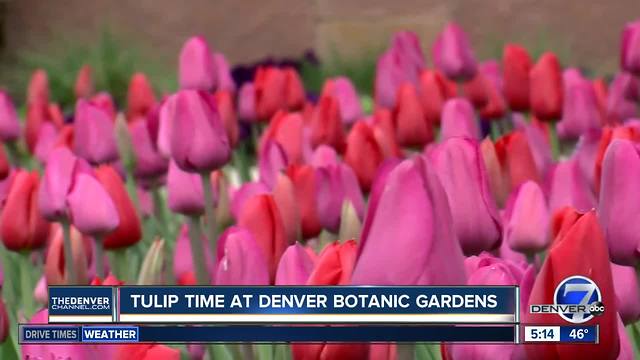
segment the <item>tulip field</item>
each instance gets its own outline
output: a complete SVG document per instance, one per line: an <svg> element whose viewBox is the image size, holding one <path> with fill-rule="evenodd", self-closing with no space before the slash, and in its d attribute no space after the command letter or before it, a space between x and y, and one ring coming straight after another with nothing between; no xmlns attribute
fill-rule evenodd
<svg viewBox="0 0 640 360"><path fill-rule="evenodd" d="M225 55L214 51L203 37L188 38L178 55L177 90L158 94L143 71L131 77L126 102L119 105L110 94L94 86L91 66L81 67L75 81L75 107L67 114L53 100L46 70L33 71L24 100L0 92L0 253L0 359L161 359L349 360L442 359L640 359L640 19L621 28L619 70L611 77L591 77L547 51L535 59L522 44L506 44L501 58L478 60L463 28L450 22L430 45L408 31L397 32L377 60L373 94L358 93L351 79L343 76L325 78L320 94L310 95L294 66L265 65L257 68L250 81L235 81ZM568 275L586 275L598 284L607 310L588 324L600 325L598 345L526 345L416 344L407 347L391 343L253 344L18 345L18 323L47 324L47 285L519 285L522 323L549 323L528 310L528 304L553 304L553 288Z"/></svg>

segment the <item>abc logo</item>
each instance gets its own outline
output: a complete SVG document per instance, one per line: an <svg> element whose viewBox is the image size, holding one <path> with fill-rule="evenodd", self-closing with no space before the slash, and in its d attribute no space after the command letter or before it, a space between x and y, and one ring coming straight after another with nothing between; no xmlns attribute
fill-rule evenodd
<svg viewBox="0 0 640 360"><path fill-rule="evenodd" d="M592 280L586 277L580 276L571 276L563 280L555 289L554 300L556 305L578 305L567 308L558 314L568 322L579 324L590 320L595 316L603 315L605 307L602 301L602 295L596 283Z"/></svg>

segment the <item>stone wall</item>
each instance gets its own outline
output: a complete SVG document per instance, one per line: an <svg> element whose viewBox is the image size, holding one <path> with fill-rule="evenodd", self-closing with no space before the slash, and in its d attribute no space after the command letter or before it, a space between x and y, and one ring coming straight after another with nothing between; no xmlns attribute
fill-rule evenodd
<svg viewBox="0 0 640 360"><path fill-rule="evenodd" d="M380 50L388 41L390 34L399 29L409 29L419 32L427 52L435 35L447 20L452 19L460 23L470 34L477 52L483 57L495 56L505 41L520 41L536 52L549 47L570 63L602 71L613 71L617 64L619 35L624 23L640 16L640 0L597 1L589 0L348 0L138 0L134 1L112 0L0 0L8 2L5 25L6 39L5 52L12 53L24 49L33 49L63 37L75 40L93 41L105 26L144 44L159 56L173 63L184 39L193 34L202 34L208 38L213 47L224 52L234 62L248 62L267 55L294 56L302 54L306 49L315 48L322 58L337 53L347 57L355 57Z"/></svg>

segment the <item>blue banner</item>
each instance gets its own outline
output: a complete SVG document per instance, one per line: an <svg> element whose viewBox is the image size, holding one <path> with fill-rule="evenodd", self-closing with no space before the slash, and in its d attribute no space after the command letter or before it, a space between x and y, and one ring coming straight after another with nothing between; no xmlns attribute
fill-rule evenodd
<svg viewBox="0 0 640 360"><path fill-rule="evenodd" d="M426 326L337 326L333 327L321 326L163 326L76 326L54 327L43 325L20 325L20 343L125 343L148 342L176 343L197 342L219 342L223 343L240 342L411 342L438 342L515 343L516 339L515 325L501 326L438 325ZM46 333L54 328L58 331L62 328L77 335L74 337L58 337Z"/></svg>
<svg viewBox="0 0 640 360"><path fill-rule="evenodd" d="M48 304L49 320L50 323L67 322L79 323L88 322L112 322L115 317L117 308L114 288L101 286L49 286L49 293Z"/></svg>

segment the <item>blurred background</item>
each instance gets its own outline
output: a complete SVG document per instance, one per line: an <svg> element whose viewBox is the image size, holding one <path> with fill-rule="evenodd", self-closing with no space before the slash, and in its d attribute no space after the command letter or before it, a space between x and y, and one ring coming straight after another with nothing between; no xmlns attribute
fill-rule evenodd
<svg viewBox="0 0 640 360"><path fill-rule="evenodd" d="M190 35L203 34L215 50L224 53L233 65L250 65L263 61L285 61L297 64L308 89L317 90L325 76L339 74L350 76L361 92L371 92L376 57L387 44L393 32L404 29L419 33L429 63L431 43L446 22L454 19L469 33L478 58L485 59L499 56L505 42L521 42L535 56L543 50L554 50L562 62L574 64L589 72L604 75L613 73L617 66L619 37L624 23L637 17L640 12L640 0L595 1L575 0L393 0L270 0L266 1L232 0L144 0L130 1L108 0L0 0L0 85L12 93L16 102L21 104L29 72L43 66L49 73L52 92L64 107L73 101L72 89L76 71L86 62L95 69L97 88L111 91L118 100L123 98L131 74L138 70L148 74L158 91L166 91L175 87L177 55L182 44ZM246 68L238 67L234 75L238 79Z"/></svg>

